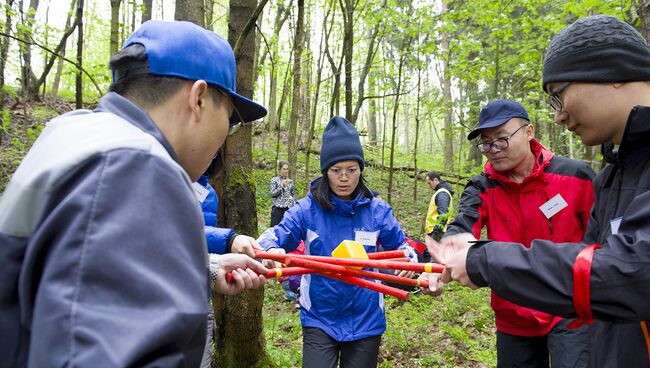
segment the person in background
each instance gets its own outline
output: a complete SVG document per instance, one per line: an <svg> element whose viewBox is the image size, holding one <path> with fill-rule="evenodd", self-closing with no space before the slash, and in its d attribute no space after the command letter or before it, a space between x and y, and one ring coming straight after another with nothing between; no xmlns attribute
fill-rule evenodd
<svg viewBox="0 0 650 368"><path fill-rule="evenodd" d="M147 21L129 37L122 49L111 58L112 84L94 111L77 110L51 120L18 167L0 200L0 305L0 367L88 367L100 365L110 367L194 367L199 365L205 345L208 296L207 254L201 212L190 185L206 170L231 128L266 115L265 108L235 92L235 57L229 44L212 32L188 22ZM219 257L213 287L219 292L232 294L263 285L266 268L246 255L230 254ZM232 271L235 283L226 282L226 272ZM233 117L233 111L239 111L242 117Z"/></svg>
<svg viewBox="0 0 650 368"><path fill-rule="evenodd" d="M308 196L300 200L288 210L280 224L266 230L258 240L260 245L270 252L283 254L296 248L304 240L306 255L331 256L332 251L344 240L355 240L362 243L367 253L376 252L378 244L389 250L406 249L416 259L415 251L405 243L405 236L390 207L385 201L376 199L363 180L364 156L358 133L354 126L342 117L335 116L328 123L323 134L320 161L321 176L312 182ZM300 311L303 330L303 368L335 367L340 363L340 367L376 367L381 337L386 328L386 322L383 305L383 295L371 290L338 281L319 274L305 274L301 280ZM401 276L412 277L413 272L400 272Z"/></svg>
<svg viewBox="0 0 650 368"><path fill-rule="evenodd" d="M272 178L270 184L270 195L272 199L272 206L270 227L277 225L282 219L287 210L295 204L295 187L292 179L288 178L289 172L289 164L285 161L280 160L278 163L278 176Z"/></svg>
<svg viewBox="0 0 650 368"><path fill-rule="evenodd" d="M646 322L650 316L650 185L650 49L644 37L630 25L613 16L597 15L579 19L553 37L544 59L543 88L555 113L555 122L563 125L589 146L602 144L603 155L608 164L594 180L596 198L583 241L558 243L537 239L529 249L507 242L481 242L471 247L472 236L465 233L449 239L444 245L449 252L446 271L443 275L445 281L456 280L469 287L489 286L503 297L523 305L569 318L577 318L574 325L590 324L590 366L595 367L650 367L650 336Z"/></svg>
<svg viewBox="0 0 650 368"><path fill-rule="evenodd" d="M476 147L487 159L483 172L470 180L462 194L457 215L443 237L461 233L470 233L479 238L483 228L487 229L487 237L494 240L518 242L529 248L535 239L544 239L560 242L580 242L585 232L594 198L592 180L595 174L586 163L555 155L534 138L534 128L524 107L515 100L496 100L489 103L479 112L479 126L468 135L468 140L478 139ZM495 313L497 333L497 367L549 367L549 361L552 367L586 367L588 363L588 327L569 329L567 320L513 303L501 297L500 289L492 289L491 306ZM508 257L507 253L496 253L495 258ZM435 259L444 263L439 254L432 253Z"/></svg>
<svg viewBox="0 0 650 368"><path fill-rule="evenodd" d="M453 203L452 199L454 192L453 188L445 181L441 179L440 173L430 171L425 175L425 180L430 189L434 191L430 201L425 221L425 233L437 240L441 238L447 228L448 216L453 209Z"/></svg>

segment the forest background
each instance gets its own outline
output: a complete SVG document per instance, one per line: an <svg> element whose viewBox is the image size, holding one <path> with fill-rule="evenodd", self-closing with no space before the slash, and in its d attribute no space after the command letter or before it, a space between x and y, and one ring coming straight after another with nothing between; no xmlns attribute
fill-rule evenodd
<svg viewBox="0 0 650 368"><path fill-rule="evenodd" d="M255 237L267 227L270 210L268 187L278 159L287 159L301 195L318 175L319 138L326 123L334 115L345 116L361 132L368 168L363 175L392 207L409 236L422 237L422 222L431 193L422 181L425 171L438 170L456 188L456 203L468 178L481 171L484 160L465 136L476 125L479 109L492 99L513 99L523 103L536 127L536 137L556 154L588 161L597 172L602 162L598 147L585 147L573 135L552 123L553 116L540 85L543 57L551 36L578 18L594 14L612 14L634 25L647 39L650 32L650 0L597 1L499 0L450 1L446 0L183 0L3 0L0 11L0 193L48 119L78 107L92 109L111 83L108 59L143 21L153 19L192 21L216 32L230 42L237 56L238 91L268 107L269 115L229 138L222 150L223 169L212 181L220 195L220 224ZM441 299L415 295L407 304L387 298L388 330L382 341L380 367L451 366L495 366L494 327L487 291L470 292L451 284ZM236 297L214 297L219 327L215 347L221 367L291 367L300 365L300 325L294 310L281 302L279 289L272 285L264 290L248 292Z"/></svg>

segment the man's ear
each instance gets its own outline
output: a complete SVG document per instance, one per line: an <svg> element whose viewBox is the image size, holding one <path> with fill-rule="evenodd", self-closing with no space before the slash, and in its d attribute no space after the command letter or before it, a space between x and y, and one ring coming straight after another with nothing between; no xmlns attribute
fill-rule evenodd
<svg viewBox="0 0 650 368"><path fill-rule="evenodd" d="M188 105L192 115L195 121L199 121L205 107L208 102L209 95L209 91L207 83L203 80L198 80L192 83L188 97Z"/></svg>
<svg viewBox="0 0 650 368"><path fill-rule="evenodd" d="M528 141L532 140L534 137L535 130L535 126L531 123L529 123L528 127L525 129L529 132L528 137Z"/></svg>

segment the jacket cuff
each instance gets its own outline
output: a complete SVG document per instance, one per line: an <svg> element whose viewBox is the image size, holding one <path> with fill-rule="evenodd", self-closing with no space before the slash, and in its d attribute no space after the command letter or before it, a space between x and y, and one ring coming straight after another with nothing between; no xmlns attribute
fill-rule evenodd
<svg viewBox="0 0 650 368"><path fill-rule="evenodd" d="M469 249L466 260L466 267L467 273L472 283L479 287L484 287L489 286L489 280L487 277L487 256L485 246L489 242L481 242L474 245Z"/></svg>
<svg viewBox="0 0 650 368"><path fill-rule="evenodd" d="M239 234L238 234L234 231L232 231L228 238L226 248L226 253L231 253L232 247L234 240Z"/></svg>

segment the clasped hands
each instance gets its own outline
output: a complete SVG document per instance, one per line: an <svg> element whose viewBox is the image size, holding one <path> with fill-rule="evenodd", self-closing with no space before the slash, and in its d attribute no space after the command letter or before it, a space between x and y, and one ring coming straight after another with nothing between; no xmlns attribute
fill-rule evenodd
<svg viewBox="0 0 650 368"><path fill-rule="evenodd" d="M432 257L432 260L445 265L444 273L422 273L417 280L425 280L429 282L429 288L420 288L424 294L437 296L441 294L444 284L454 280L465 286L475 289L479 288L471 282L466 269L466 259L469 248L476 239L472 234L466 233L446 237L440 242L435 241L433 238L427 235L425 241L428 250Z"/></svg>

